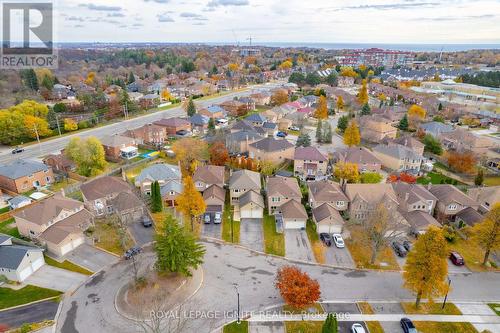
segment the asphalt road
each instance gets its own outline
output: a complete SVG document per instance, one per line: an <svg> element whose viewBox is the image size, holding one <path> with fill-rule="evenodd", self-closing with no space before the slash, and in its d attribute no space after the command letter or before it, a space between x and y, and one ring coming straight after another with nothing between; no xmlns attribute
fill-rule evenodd
<svg viewBox="0 0 500 333"><path fill-rule="evenodd" d="M283 302L274 284L277 269L281 266L290 263L282 259L259 255L237 247L204 242L206 249L205 261L203 265L204 279L202 287L185 305L183 311L201 311L208 316L213 310L219 313L211 318L197 316L186 323L186 332L209 332L233 318L223 317L223 313L230 313L236 309L237 297L235 283L239 291L242 311L257 311ZM114 305L115 296L119 288L133 279L131 263L122 261L106 271L97 275L74 293L65 297L63 306L57 326L57 332L69 333L80 332L138 332L139 328L116 312ZM413 296L402 287L403 282L400 273L390 272L361 271L345 269L331 269L314 265L297 265L319 282L321 287L321 299L325 301L376 301L387 300L391 301L414 300ZM499 300L498 273L451 274L454 286L448 298L450 302L479 301ZM145 253L140 260L140 266L150 269L153 259L152 255Z"/></svg>
<svg viewBox="0 0 500 333"><path fill-rule="evenodd" d="M41 302L10 310L2 311L0 313L0 326L4 324L11 328L21 327L20 326L25 323L31 323L40 322L46 320L53 320L56 314L58 308L59 302L50 300L48 301Z"/></svg>

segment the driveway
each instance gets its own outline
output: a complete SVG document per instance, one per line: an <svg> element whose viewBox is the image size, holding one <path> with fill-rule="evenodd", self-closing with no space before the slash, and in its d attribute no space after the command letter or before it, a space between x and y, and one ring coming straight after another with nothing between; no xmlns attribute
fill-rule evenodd
<svg viewBox="0 0 500 333"><path fill-rule="evenodd" d="M370 303L371 306L375 314L401 314L405 313L402 307L397 301L393 303ZM385 332L402 332L401 327L399 322L390 322L382 321L380 323Z"/></svg>
<svg viewBox="0 0 500 333"><path fill-rule="evenodd" d="M49 300L25 306L20 307L10 310L0 311L0 324L4 324L11 328L21 327L24 323L34 323L41 322L47 320L54 320L59 304L60 303L53 300Z"/></svg>
<svg viewBox="0 0 500 333"><path fill-rule="evenodd" d="M221 224L213 224L215 223L205 224L203 222L202 227L202 232L203 236L205 236L220 239L221 237Z"/></svg>
<svg viewBox="0 0 500 333"><path fill-rule="evenodd" d="M285 326L283 322L250 322L249 325L249 333L285 333Z"/></svg>
<svg viewBox="0 0 500 333"><path fill-rule="evenodd" d="M347 247L341 249L336 247L334 244L330 247L326 247L325 254L325 263L330 265L347 267L351 268L355 268L355 264L353 260Z"/></svg>
<svg viewBox="0 0 500 333"><path fill-rule="evenodd" d="M264 251L263 238L263 227L262 223L263 223L262 219L243 219L240 223L240 244L246 247L253 249L257 251Z"/></svg>
<svg viewBox="0 0 500 333"><path fill-rule="evenodd" d="M315 262L315 260L310 243L305 230L285 230L285 249L286 257L291 259L302 260L306 261Z"/></svg>
<svg viewBox="0 0 500 333"><path fill-rule="evenodd" d="M45 264L38 270L24 281L25 284L29 284L34 285L40 287L52 289L64 292L66 292L76 288L88 278L88 276L78 273L63 269L62 269Z"/></svg>
<svg viewBox="0 0 500 333"><path fill-rule="evenodd" d="M104 251L98 249L90 245L86 244L82 244L74 250L65 256L65 260L66 259L74 263L90 270L96 272L113 263L119 260L119 258Z"/></svg>
<svg viewBox="0 0 500 333"><path fill-rule="evenodd" d="M359 309L355 303L322 303L323 308L327 313L348 314L360 314ZM343 321L339 321L338 324L339 332L351 332L351 327L356 322ZM359 322L364 328L366 332L369 332L364 322Z"/></svg>
<svg viewBox="0 0 500 333"><path fill-rule="evenodd" d="M154 228L153 227L145 228L140 221L137 221L129 225L129 230L135 240L135 241L138 246L142 246L153 241L154 232Z"/></svg>

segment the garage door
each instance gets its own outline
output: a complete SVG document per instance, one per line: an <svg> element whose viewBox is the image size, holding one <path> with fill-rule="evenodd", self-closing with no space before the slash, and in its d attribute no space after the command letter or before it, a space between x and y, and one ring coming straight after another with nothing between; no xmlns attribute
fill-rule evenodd
<svg viewBox="0 0 500 333"><path fill-rule="evenodd" d="M263 210L259 207L252 207L251 212L251 218L262 218L263 216Z"/></svg>
<svg viewBox="0 0 500 333"><path fill-rule="evenodd" d="M290 221L284 220L284 225L285 229L300 229L305 228L305 222L301 221Z"/></svg>
<svg viewBox="0 0 500 333"><path fill-rule="evenodd" d="M332 234L336 233L340 234L342 231L342 226L332 225L320 225L318 228L318 233L327 233Z"/></svg>
<svg viewBox="0 0 500 333"><path fill-rule="evenodd" d="M64 255L69 252L73 249L73 246L71 242L69 242L69 243L61 247L61 255Z"/></svg>
<svg viewBox="0 0 500 333"><path fill-rule="evenodd" d="M40 257L40 258L36 260L36 261L32 263L32 268L33 272L35 271L42 266L43 266L44 262L43 257Z"/></svg>
<svg viewBox="0 0 500 333"><path fill-rule="evenodd" d="M84 241L83 237L79 237L81 238L74 239L72 242L72 247L73 249L84 243Z"/></svg>
<svg viewBox="0 0 500 333"><path fill-rule="evenodd" d="M32 271L32 268L33 267L29 266L27 267L21 271L19 275L20 281L22 281L24 280L31 275Z"/></svg>

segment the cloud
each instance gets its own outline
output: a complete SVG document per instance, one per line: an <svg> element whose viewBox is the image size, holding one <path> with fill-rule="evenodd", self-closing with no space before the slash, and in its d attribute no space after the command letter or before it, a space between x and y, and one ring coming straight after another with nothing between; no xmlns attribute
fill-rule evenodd
<svg viewBox="0 0 500 333"><path fill-rule="evenodd" d="M385 4L371 4L367 5L347 6L342 7L335 9L335 11L352 10L362 10L366 9L383 10L389 10L406 9L426 7L433 7L441 5L440 3L436 2L419 2L407 1L403 3Z"/></svg>
<svg viewBox="0 0 500 333"><path fill-rule="evenodd" d="M169 16L167 11L166 13L158 14L157 17L159 22L174 22L174 19Z"/></svg>
<svg viewBox="0 0 500 333"><path fill-rule="evenodd" d="M213 0L208 3L208 7L230 6L245 6L249 5L249 1L247 0Z"/></svg>
<svg viewBox="0 0 500 333"><path fill-rule="evenodd" d="M115 13L109 13L108 12L107 17L124 17L126 16L122 13L118 12L113 12Z"/></svg>
<svg viewBox="0 0 500 333"><path fill-rule="evenodd" d="M78 6L88 8L89 10L100 11L121 11L123 7L115 6L98 5L92 4L81 4Z"/></svg>
<svg viewBox="0 0 500 333"><path fill-rule="evenodd" d="M83 17L70 16L72 17L67 17L66 20L69 21L76 21L81 22L85 21Z"/></svg>
<svg viewBox="0 0 500 333"><path fill-rule="evenodd" d="M463 21L467 20L484 19L489 19L494 18L497 16L493 14L484 14L482 15L477 15L461 16L439 17L421 17L409 19L412 21L434 21L438 22L443 21Z"/></svg>
<svg viewBox="0 0 500 333"><path fill-rule="evenodd" d="M170 2L170 0L143 0L146 2L151 2L149 1L161 4L165 4Z"/></svg>
<svg viewBox="0 0 500 333"><path fill-rule="evenodd" d="M179 16L183 18L186 18L190 20L197 21L207 21L208 19L199 14L190 12L184 12L179 15Z"/></svg>

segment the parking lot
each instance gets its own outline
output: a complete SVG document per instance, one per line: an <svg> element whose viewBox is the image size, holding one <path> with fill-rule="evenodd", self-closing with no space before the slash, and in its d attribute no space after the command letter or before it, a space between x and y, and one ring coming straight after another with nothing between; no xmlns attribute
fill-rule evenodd
<svg viewBox="0 0 500 333"><path fill-rule="evenodd" d="M306 261L315 262L315 260L310 243L305 230L285 230L285 249L286 257L292 259L302 260Z"/></svg>
<svg viewBox="0 0 500 333"><path fill-rule="evenodd" d="M263 242L263 232L262 219L242 219L240 223L240 244L244 246L248 247L257 251L263 251L264 247Z"/></svg>
<svg viewBox="0 0 500 333"><path fill-rule="evenodd" d="M119 258L104 251L98 249L88 244L83 244L78 247L65 256L65 259L85 268L86 268L93 272L97 272L106 266L116 262Z"/></svg>
<svg viewBox="0 0 500 333"><path fill-rule="evenodd" d="M325 252L325 263L330 265L347 267L351 268L355 268L355 264L347 247L343 248L337 248L333 243L331 247L326 247Z"/></svg>

